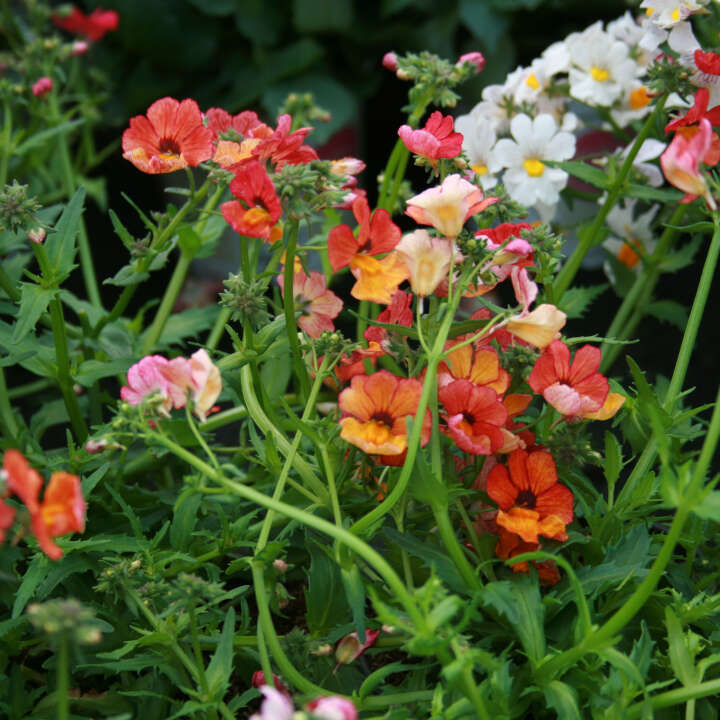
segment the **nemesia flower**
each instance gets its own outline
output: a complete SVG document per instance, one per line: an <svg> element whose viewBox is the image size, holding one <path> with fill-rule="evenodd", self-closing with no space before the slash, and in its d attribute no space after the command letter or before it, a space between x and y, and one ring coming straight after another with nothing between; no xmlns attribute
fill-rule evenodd
<svg viewBox="0 0 720 720"><path fill-rule="evenodd" d="M505 393L510 384L511 378L509 373L501 368L498 353L494 347L487 345L475 348L471 343L454 348L462 339L457 340L446 343L446 359L438 365L437 374L438 387L442 387L456 380L462 379L470 381L473 385L489 387L499 395Z"/></svg>
<svg viewBox="0 0 720 720"><path fill-rule="evenodd" d="M235 231L243 235L262 238L268 241L275 237L275 226L281 215L282 209L272 181L262 165L255 160L239 167L234 179L230 182L230 190L237 199L225 202L220 207L223 216Z"/></svg>
<svg viewBox="0 0 720 720"><path fill-rule="evenodd" d="M664 28L671 27L685 20L695 12L700 10L707 4L707 0L642 0L640 7L646 9L646 15L650 18L652 22Z"/></svg>
<svg viewBox="0 0 720 720"><path fill-rule="evenodd" d="M379 343L368 339L368 348L358 348L349 355L343 355L335 367L334 372L338 379L344 384L356 376L365 374L365 367L364 360L368 359L374 367L378 356L384 354L384 350Z"/></svg>
<svg viewBox="0 0 720 720"><path fill-rule="evenodd" d="M688 109L684 115L677 117L665 126L666 133L691 125L699 125L700 119L707 118L714 127L720 125L720 105L708 110L710 95L708 88L701 87L697 89L694 98L692 107Z"/></svg>
<svg viewBox="0 0 720 720"><path fill-rule="evenodd" d="M487 386L478 386L466 380L455 380L438 389L438 398L447 413L446 418L449 434L462 450L477 455L488 455L499 450L505 441L500 428L507 421L507 411L500 401L496 392Z"/></svg>
<svg viewBox="0 0 720 720"><path fill-rule="evenodd" d="M686 193L680 202L687 203L702 195L706 201L708 206L714 211L717 207L706 181L699 168L699 164L706 155L712 144L712 127L709 120L702 118L699 124L699 131L689 138L683 133L677 132L660 159L662 169L668 182Z"/></svg>
<svg viewBox="0 0 720 720"><path fill-rule="evenodd" d="M21 452L15 449L9 449L4 452L2 470L7 490L18 497L28 509L31 514L37 513L39 509L39 494L43 484L42 478L36 470L32 468Z"/></svg>
<svg viewBox="0 0 720 720"><path fill-rule="evenodd" d="M381 259L360 253L353 258L350 263L350 271L357 280L351 291L351 295L360 300L367 300L381 304L389 304L397 288L408 276L408 269L401 255L393 252Z"/></svg>
<svg viewBox="0 0 720 720"><path fill-rule="evenodd" d="M513 267L511 273L511 280L514 292L517 302L523 306L523 312L527 312L530 304L534 302L538 293L538 287L536 283L530 279L526 268Z"/></svg>
<svg viewBox="0 0 720 720"><path fill-rule="evenodd" d="M78 40L73 43L71 49L71 56L75 56L75 57L84 55L89 49L89 45L87 41Z"/></svg>
<svg viewBox="0 0 720 720"><path fill-rule="evenodd" d="M378 315L377 319L379 322L408 327L412 327L413 315L411 308L412 298L410 294L398 289L392 296L390 304ZM377 342L386 352L388 349L388 342L389 334L388 329L377 325L375 325L366 329L363 335L368 342Z"/></svg>
<svg viewBox="0 0 720 720"><path fill-rule="evenodd" d="M85 525L86 504L83 496L79 477L66 472L54 472L51 476L38 512L32 514L31 521L32 530L42 550L53 560L58 560L63 554L61 549L53 542L52 538L75 532L83 533Z"/></svg>
<svg viewBox="0 0 720 720"><path fill-rule="evenodd" d="M127 385L122 387L120 391L121 399L133 405L138 405L147 397L157 392L162 400L161 412L167 416L172 407L179 408L185 405L186 396L183 384L172 383L167 380L163 372L169 363L167 359L159 355L151 355L143 358L129 368L127 375Z"/></svg>
<svg viewBox="0 0 720 720"><path fill-rule="evenodd" d="M607 397L609 388L607 379L597 371L601 361L601 353L599 349L589 345L583 345L576 353L571 364L570 359L570 350L562 341L554 340L537 360L528 378L528 383L535 393L542 394L546 401L570 420L581 419L587 414L601 409Z"/></svg>
<svg viewBox="0 0 720 720"><path fill-rule="evenodd" d="M493 467L487 479L486 489L488 496L498 504L497 524L509 532L516 534L526 543L539 543L539 535L562 541L567 540L566 527L573 519L573 496L570 490L558 482L557 471L552 455L545 451L527 452L523 450L516 450L509 455L507 466L499 464Z"/></svg>
<svg viewBox="0 0 720 720"><path fill-rule="evenodd" d="M625 199L622 204L615 205L608 215L606 221L609 228L613 231L613 235L603 242L603 246L628 268L632 269L639 268L640 256L637 252L638 249L647 254L653 251L657 243L651 227L652 222L659 209L660 205L654 205L647 211L634 218L634 210L637 203L636 199Z"/></svg>
<svg viewBox="0 0 720 720"><path fill-rule="evenodd" d="M278 172L286 164L302 164L318 159L317 153L311 146L303 144L305 139L312 129L311 127L304 127L290 133L293 118L288 114L283 114L278 119L277 127L267 138L263 138L252 150L253 157L262 162L270 161Z"/></svg>
<svg viewBox="0 0 720 720"><path fill-rule="evenodd" d="M471 216L479 213L499 199L494 197L484 198L481 189L464 179L458 174L451 174L445 178L441 185L431 188L408 200L406 214L413 218L418 224L434 226L443 236L454 238L458 235L464 224Z"/></svg>
<svg viewBox="0 0 720 720"><path fill-rule="evenodd" d="M455 121L455 128L463 137L463 149L468 157L470 169L485 192L497 184L497 173L501 167L494 155L493 150L497 137L493 125L484 118L472 111L470 114L457 117Z"/></svg>
<svg viewBox="0 0 720 720"><path fill-rule="evenodd" d="M167 173L182 169L189 165L195 167L213 156L212 131L204 126L201 113L196 102L190 98L180 102L169 96L156 101L149 107L145 116L139 115L130 119L130 127L125 130L122 137L123 157L128 160L140 170L150 174Z"/></svg>
<svg viewBox="0 0 720 720"><path fill-rule="evenodd" d="M311 271L309 276L302 270L294 274L293 281L293 294L295 301L295 309L302 311L297 320L297 325L312 338L318 338L324 330L334 331L333 319L342 311L343 303L332 291L327 288L325 274L315 271ZM277 280L284 297L284 276L280 275Z"/></svg>
<svg viewBox="0 0 720 720"><path fill-rule="evenodd" d="M258 689L266 685L264 672L262 670L258 670L253 673L251 684L254 688ZM281 692L288 694L288 690L277 675L273 673L272 676L275 688Z"/></svg>
<svg viewBox="0 0 720 720"><path fill-rule="evenodd" d="M353 702L346 698L338 696L331 696L329 697L321 697L307 704L306 708L311 712L313 716L322 720L357 720L358 716L357 711Z"/></svg>
<svg viewBox="0 0 720 720"><path fill-rule="evenodd" d="M541 547L539 543L524 542L519 536L500 527L499 532L499 539L495 550L498 557L502 559L509 559L522 554L536 551ZM538 562L532 561L542 585L555 585L561 578L556 564L551 560ZM518 573L529 573L529 566L527 562L512 563L512 571Z"/></svg>
<svg viewBox="0 0 720 720"><path fill-rule="evenodd" d="M15 510L0 499L0 544L5 541L6 531L12 526L15 515Z"/></svg>
<svg viewBox="0 0 720 720"><path fill-rule="evenodd" d="M423 129L414 130L408 125L402 125L397 132L404 144L413 153L428 158L433 166L442 158L453 158L459 155L462 148L463 138L461 134L453 131L453 116L443 116L440 111L435 111L430 116Z"/></svg>
<svg viewBox="0 0 720 720"><path fill-rule="evenodd" d="M190 374L190 386L192 391L193 409L194 413L203 423L206 419L207 413L211 410L222 389L221 375L218 367L213 364L206 350L201 348L191 355L188 362Z"/></svg>
<svg viewBox="0 0 720 720"><path fill-rule="evenodd" d="M243 111L234 116L223 109L214 107L208 109L204 114L206 125L213 133L213 142L220 141L220 134L232 131L243 139L251 139L255 141L250 147L254 147L262 139L270 137L273 132L272 128L261 121L255 111Z"/></svg>
<svg viewBox="0 0 720 720"><path fill-rule="evenodd" d="M609 392L603 406L597 411L586 413L584 417L585 419L602 421L610 419L616 415L625 402L626 397L619 393Z"/></svg>
<svg viewBox="0 0 720 720"><path fill-rule="evenodd" d="M410 283L413 291L416 295L426 297L432 294L443 279L447 278L454 253L453 242L447 238L432 237L427 230L419 229L412 233L406 234L396 247L395 251L400 254L408 270Z"/></svg>
<svg viewBox="0 0 720 720"><path fill-rule="evenodd" d="M83 35L90 41L98 41L108 32L116 31L119 23L119 14L113 10L104 10L99 7L93 10L89 15L85 15L79 8L73 6L69 13L65 14L57 12L52 15L53 23L58 27L71 33Z"/></svg>
<svg viewBox="0 0 720 720"><path fill-rule="evenodd" d="M261 706L260 713L254 713L249 720L292 720L294 712L293 703L287 695L273 687L268 685L264 685L258 689L263 694L264 698Z"/></svg>
<svg viewBox="0 0 720 720"><path fill-rule="evenodd" d="M471 52L461 55L456 63L456 66L461 66L466 63L474 66L476 73L481 73L485 67L486 62L482 53L475 51L476 52Z"/></svg>
<svg viewBox="0 0 720 720"><path fill-rule="evenodd" d="M342 438L369 454L388 455L400 455L407 447L406 418L415 416L422 391L422 383L415 379L398 378L386 370L381 370L369 376L359 375L352 378L351 386L342 391L338 399L338 406L344 415L340 420ZM426 411L422 426L421 442L424 446L429 441L431 422L430 412Z"/></svg>
<svg viewBox="0 0 720 720"><path fill-rule="evenodd" d="M544 348L560 336L560 330L564 327L566 320L566 314L553 305L549 304L541 304L532 311L526 314L522 314L509 318L506 324L507 330L518 338L540 349Z"/></svg>
<svg viewBox="0 0 720 720"><path fill-rule="evenodd" d="M47 76L43 76L34 83L32 87L32 92L35 97L42 97L50 92L53 88L53 82L51 78Z"/></svg>

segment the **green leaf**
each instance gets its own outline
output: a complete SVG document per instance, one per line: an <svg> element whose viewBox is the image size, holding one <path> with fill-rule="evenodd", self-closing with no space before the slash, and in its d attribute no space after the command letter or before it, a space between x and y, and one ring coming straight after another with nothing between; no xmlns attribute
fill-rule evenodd
<svg viewBox="0 0 720 720"><path fill-rule="evenodd" d="M198 10L207 15L218 17L226 16L232 13L236 6L236 0L187 0Z"/></svg>
<svg viewBox="0 0 720 720"><path fill-rule="evenodd" d="M494 52L497 45L505 35L508 23L508 19L504 16L497 13L485 3L474 0L460 0L459 7L459 14L463 23L474 36L483 42L489 52Z"/></svg>
<svg viewBox="0 0 720 720"><path fill-rule="evenodd" d="M228 687L233 668L233 658L234 652L233 643L235 620L235 611L231 605L226 614L224 624L216 650L207 668L206 673L209 695L212 700L219 701L223 698Z"/></svg>
<svg viewBox="0 0 720 720"><path fill-rule="evenodd" d="M684 195L676 190L657 188L639 184L629 183L626 190L625 194L629 197L650 201L657 201L676 205Z"/></svg>
<svg viewBox="0 0 720 720"><path fill-rule="evenodd" d="M705 236L700 234L693 237L692 240L671 254L663 258L661 262L660 267L663 272L673 272L691 265L694 263L696 254L701 245L705 242Z"/></svg>
<svg viewBox="0 0 720 720"><path fill-rule="evenodd" d="M582 287L574 287L567 290L564 294L558 307L566 314L568 318L582 318L592 302L608 288L608 284L604 284Z"/></svg>
<svg viewBox="0 0 720 720"><path fill-rule="evenodd" d="M517 636L531 661L536 664L546 653L544 626L544 609L537 581L528 577L519 577L511 581L498 581L489 583L480 591L479 595L482 603L493 607L508 620L509 625Z"/></svg>
<svg viewBox="0 0 720 720"><path fill-rule="evenodd" d="M197 513L202 501L202 495L190 489L189 491L182 493L175 504L173 520L170 529L170 543L173 548L177 550L186 550L197 522Z"/></svg>
<svg viewBox="0 0 720 720"><path fill-rule="evenodd" d="M170 316L157 343L155 348L166 348L173 345L182 344L188 338L194 338L212 326L219 311L217 305L199 308L191 308Z"/></svg>
<svg viewBox="0 0 720 720"><path fill-rule="evenodd" d="M178 244L182 252L190 257L194 257L202 246L202 237L190 226L184 226L178 233Z"/></svg>
<svg viewBox="0 0 720 720"><path fill-rule="evenodd" d="M30 137L15 148L14 154L20 156L33 148L43 144L48 140L55 137L56 135L65 133L84 123L86 119L80 118L81 119L72 120L36 133L33 133Z"/></svg>
<svg viewBox="0 0 720 720"><path fill-rule="evenodd" d="M684 306L677 302L670 300L660 300L649 304L645 306L645 312L663 322L674 326L681 330L685 329L688 319L688 311Z"/></svg>
<svg viewBox="0 0 720 720"><path fill-rule="evenodd" d="M365 642L365 632L366 622L365 609L366 593L359 567L354 561L349 568L341 568L341 578L345 591L345 595L352 612L354 626L359 636L361 642Z"/></svg>
<svg viewBox="0 0 720 720"><path fill-rule="evenodd" d="M128 369L134 362L134 358L128 357L111 360L106 360L102 361L94 360L87 360L81 363L77 371L73 375L74 381L85 387L93 386L100 379L126 373Z"/></svg>
<svg viewBox="0 0 720 720"><path fill-rule="evenodd" d="M73 262L77 250L76 241L79 230L84 207L85 191L81 186L75 193L63 211L55 227L54 232L50 233L45 242L45 248L58 285L68 276L74 267Z"/></svg>
<svg viewBox="0 0 720 720"><path fill-rule="evenodd" d="M33 330L42 315L57 292L57 288L45 288L32 283L21 283L21 292L20 305L12 337L12 344L14 345L20 342L29 332Z"/></svg>
<svg viewBox="0 0 720 720"><path fill-rule="evenodd" d="M18 617L22 612L34 594L36 589L45 578L49 569L50 561L44 554L38 553L33 559L27 569L24 573L22 581L16 593L11 615L12 619Z"/></svg>
<svg viewBox="0 0 720 720"><path fill-rule="evenodd" d="M240 34L254 44L261 45L278 45L285 23L285 12L280 3L268 3L263 0L245 0L238 4L234 17L236 27Z"/></svg>
<svg viewBox="0 0 720 720"><path fill-rule="evenodd" d="M542 687L548 706L555 710L557 713L558 720L581 720L581 715L578 707L576 691L570 686L558 680L555 680Z"/></svg>
<svg viewBox="0 0 720 720"><path fill-rule="evenodd" d="M276 357L269 357L263 364L260 373L261 380L270 401L277 401L282 398L286 390L292 371L292 357L289 350L287 338L281 338L278 343L279 347L283 348L285 351Z"/></svg>
<svg viewBox="0 0 720 720"><path fill-rule="evenodd" d="M322 549L310 546L310 566L308 574L308 586L305 591L306 609L306 622L309 630L313 635L323 636L327 634L329 630L347 620L349 607L344 594L341 590L342 581L339 566Z"/></svg>
<svg viewBox="0 0 720 720"><path fill-rule="evenodd" d="M381 0L381 6L380 13L382 18L384 19L396 14L403 10L408 6L413 4L414 0Z"/></svg>
<svg viewBox="0 0 720 720"><path fill-rule="evenodd" d="M693 507L694 514L703 519L709 519L720 524L720 491L711 491L705 495L700 502Z"/></svg>
<svg viewBox="0 0 720 720"><path fill-rule="evenodd" d="M605 453L603 461L603 470L609 489L614 488L619 476L622 466L622 449L621 445L613 433L605 431Z"/></svg>
<svg viewBox="0 0 720 720"><path fill-rule="evenodd" d="M688 648L685 635L680 622L670 607L665 607L665 620L668 633L668 658L675 674L682 684L687 686L695 684L698 680L694 659Z"/></svg>
<svg viewBox="0 0 720 720"><path fill-rule="evenodd" d="M578 161L566 161L562 162L558 161L557 162L547 163L559 168L582 181L600 189L607 190L610 184L609 179L605 171L600 168L584 162Z"/></svg>
<svg viewBox="0 0 720 720"><path fill-rule="evenodd" d="M329 32L343 32L348 31L352 28L354 15L352 0L293 0L293 23L296 30L300 33Z"/></svg>
<svg viewBox="0 0 720 720"><path fill-rule="evenodd" d="M116 213L112 209L108 209L108 214L116 234L121 240L128 251L132 250L136 241L134 237L127 229L120 220Z"/></svg>

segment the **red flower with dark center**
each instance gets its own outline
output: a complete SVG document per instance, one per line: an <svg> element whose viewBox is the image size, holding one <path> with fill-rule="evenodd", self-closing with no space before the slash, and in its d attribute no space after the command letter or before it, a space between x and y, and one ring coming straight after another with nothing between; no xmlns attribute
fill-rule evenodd
<svg viewBox="0 0 720 720"><path fill-rule="evenodd" d="M708 111L709 97L709 90L706 88L699 88L695 94L693 106L688 110L686 114L668 123L665 128L666 133L678 130L679 128L691 125L698 125L702 118L707 118L713 126L720 125L720 106L717 106Z"/></svg>
<svg viewBox="0 0 720 720"><path fill-rule="evenodd" d="M223 203L220 207L223 216L236 232L251 237L260 237L271 241L274 227L281 215L281 206L272 181L262 165L258 161L254 161L240 167L230 185L230 190L237 199Z"/></svg>
<svg viewBox="0 0 720 720"><path fill-rule="evenodd" d="M509 455L507 467L499 464L491 469L486 486L488 496L498 504L499 509L496 521L499 526L511 533L517 534L525 543L537 543L539 535L562 541L567 539L565 528L573 519L573 494L566 486L559 484L554 460L550 452L536 451L529 454L523 450L516 450Z"/></svg>
<svg viewBox="0 0 720 720"><path fill-rule="evenodd" d="M438 396L447 413L446 419L448 432L462 450L477 455L489 455L497 451L503 446L504 438L501 428L507 420L507 411L500 401L496 392L488 387L474 385L470 381L462 379L453 381L439 389Z"/></svg>
<svg viewBox="0 0 720 720"><path fill-rule="evenodd" d="M383 209L376 210L371 217L369 205L366 198L362 197L355 200L352 207L353 213L359 226L357 238L348 225L343 224L335 227L330 231L328 238L328 253L330 264L335 272L349 264L357 254L377 255L394 249L401 239L401 229L393 223L388 212Z"/></svg>
<svg viewBox="0 0 720 720"><path fill-rule="evenodd" d="M586 344L577 351L571 365L569 348L560 340L554 340L537 360L528 378L528 383L535 393L542 394L546 401L570 420L577 420L602 408L609 391L608 380L597 371L601 361L601 353L599 349Z"/></svg>
<svg viewBox="0 0 720 720"><path fill-rule="evenodd" d="M58 27L69 32L85 36L88 40L95 41L99 40L108 32L115 31L119 23L119 14L113 10L104 10L99 7L92 11L89 15L85 15L79 8L73 7L68 14L54 13L52 17L53 23Z"/></svg>
<svg viewBox="0 0 720 720"><path fill-rule="evenodd" d="M122 138L123 157L131 162L141 171L151 174L167 173L181 169L189 165L195 167L213 156L212 131L204 126L201 113L196 102L190 98L180 102L174 98L166 97L155 102L148 108L146 116L136 116L130 120L130 127L124 131Z"/></svg>

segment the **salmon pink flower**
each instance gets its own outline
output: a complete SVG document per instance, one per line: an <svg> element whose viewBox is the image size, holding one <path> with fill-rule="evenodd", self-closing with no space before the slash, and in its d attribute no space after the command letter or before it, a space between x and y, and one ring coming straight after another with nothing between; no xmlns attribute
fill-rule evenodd
<svg viewBox="0 0 720 720"><path fill-rule="evenodd" d="M15 510L0 499L0 544L5 541L6 531L12 526L15 514Z"/></svg>
<svg viewBox="0 0 720 720"><path fill-rule="evenodd" d="M307 710L311 712L312 716L321 720L357 720L358 716L357 710L352 701L346 698L338 696L320 697L306 705ZM366 634L370 631L366 630Z"/></svg>
<svg viewBox="0 0 720 720"><path fill-rule="evenodd" d="M462 450L477 455L489 455L499 450L504 445L504 437L501 428L507 420L507 411L500 401L496 392L488 387L475 385L466 379L452 381L438 390L438 397L445 409L448 432Z"/></svg>
<svg viewBox="0 0 720 720"><path fill-rule="evenodd" d="M365 371L364 359L368 359L374 367L378 356L384 355L384 351L378 342L368 340L368 348L358 348L349 355L346 354L342 355L334 371L338 379L343 383L347 382L357 375L364 375Z"/></svg>
<svg viewBox="0 0 720 720"><path fill-rule="evenodd" d="M32 529L41 548L51 559L58 560L63 554L61 549L53 542L52 538L75 532L83 533L85 526L86 503L83 496L79 477L66 472L54 472L51 476L38 512L32 515Z"/></svg>
<svg viewBox="0 0 720 720"><path fill-rule="evenodd" d="M566 323L566 314L550 304L541 304L529 313L523 313L509 318L506 324L507 330L514 336L525 342L538 348L543 349L552 342L560 337L560 331Z"/></svg>
<svg viewBox="0 0 720 720"><path fill-rule="evenodd" d="M186 99L181 102L171 97L166 97L156 101L148 108L146 116L136 116L130 120L130 127L124 131L122 138L123 157L131 162L141 171L151 174L167 173L182 169L189 165L195 167L213 156L212 131L203 124L202 115L196 102L191 99Z"/></svg>
<svg viewBox="0 0 720 720"><path fill-rule="evenodd" d="M203 423L206 419L207 414L212 408L222 389L222 381L219 368L213 364L206 350L200 349L191 355L187 362L190 376L190 388L192 393L193 407L193 412Z"/></svg>
<svg viewBox="0 0 720 720"><path fill-rule="evenodd" d="M576 352L571 364L570 359L570 350L561 340L554 340L537 360L528 378L528 383L535 393L542 394L546 401L570 420L577 420L602 408L608 394L609 388L607 379L597 371L601 361L601 353L599 349L586 344Z"/></svg>
<svg viewBox="0 0 720 720"><path fill-rule="evenodd" d="M271 240L275 226L281 215L281 206L272 181L262 165L255 160L240 166L235 177L230 184L230 190L237 199L225 202L220 207L223 216L235 231L243 235Z"/></svg>
<svg viewBox="0 0 720 720"><path fill-rule="evenodd" d="M398 129L398 134L406 147L414 154L428 158L433 166L442 158L453 158L458 156L462 149L463 136L459 133L453 131L453 116L443 116L440 111L435 111L430 116L423 129L414 130L408 125L403 125Z"/></svg>
<svg viewBox="0 0 720 720"><path fill-rule="evenodd" d="M496 348L486 345L476 348L471 344L463 345L457 348L453 348L461 339L447 343L446 350L446 360L439 364L437 372L438 387L442 387L456 380L462 379L470 381L473 385L489 387L500 396L509 388L511 378L509 373L500 367L499 357Z"/></svg>
<svg viewBox="0 0 720 720"><path fill-rule="evenodd" d="M187 382L187 371L183 362L177 363L170 368L178 382L171 382L166 378L167 367L170 361L159 355L152 355L143 358L129 368L127 375L128 385L122 387L120 391L121 399L133 405L138 405L147 397L157 392L162 401L161 412L167 416L172 407L178 408L183 407L186 401L185 387Z"/></svg>
<svg viewBox="0 0 720 720"><path fill-rule="evenodd" d="M9 449L4 453L2 470L7 491L19 497L31 514L38 512L39 506L39 494L43 484L42 478L36 470L32 468L21 452L15 449Z"/></svg>
<svg viewBox="0 0 720 720"><path fill-rule="evenodd" d="M431 188L408 200L407 214L420 224L433 226L444 236L454 238L458 235L464 224L470 217L480 212L499 199L495 197L483 198L482 190L457 174L450 174L440 186Z"/></svg>
<svg viewBox="0 0 720 720"><path fill-rule="evenodd" d="M673 185L686 193L681 202L685 203L690 202L702 194L708 205L713 211L717 207L706 181L699 168L699 164L711 148L713 132L709 119L701 118L698 131L689 138L683 133L677 132L660 159L661 166L666 179Z"/></svg>
<svg viewBox="0 0 720 720"><path fill-rule="evenodd" d="M243 139L248 138L256 140L253 147L262 139L269 137L273 134L273 129L261 121L256 113L252 111L243 111L234 116L223 109L214 107L207 110L204 114L206 125L213 133L213 141L217 142L222 134L232 131Z"/></svg>
<svg viewBox="0 0 720 720"><path fill-rule="evenodd" d="M537 451L528 453L523 450L516 450L509 455L507 466L499 464L492 468L487 479L486 492L498 505L499 509L496 521L498 525L511 533L517 534L525 543L539 543L539 535L562 541L567 540L566 527L573 519L573 494L567 487L559 483L554 459L548 451Z"/></svg>
<svg viewBox="0 0 720 720"><path fill-rule="evenodd" d="M263 694L264 698L261 706L260 713L255 713L250 716L250 720L292 720L294 709L292 701L286 694L271 686L264 685L258 689Z"/></svg>
<svg viewBox="0 0 720 720"><path fill-rule="evenodd" d="M423 384L415 379L398 378L384 369L369 376L359 375L352 378L351 385L339 395L338 405L344 416L340 420L342 438L369 454L388 455L400 455L407 448L406 419L416 414ZM423 446L429 440L431 424L431 413L427 410L423 419L422 437Z"/></svg>
<svg viewBox="0 0 720 720"><path fill-rule="evenodd" d="M511 272L511 280L514 292L517 302L523 306L523 313L528 313L528 308L536 299L538 292L537 284L531 280L525 267L520 268L513 266Z"/></svg>
<svg viewBox="0 0 720 720"><path fill-rule="evenodd" d="M408 270L410 283L413 291L416 295L426 297L432 294L443 279L447 278L451 262L453 261L454 251L452 240L445 238L431 237L427 230L421 229L405 235L396 247L396 252L400 254Z"/></svg>
<svg viewBox="0 0 720 720"><path fill-rule="evenodd" d="M323 331L334 331L333 319L342 311L343 303L332 291L327 288L325 275L316 271L311 271L309 276L302 270L295 273L293 279L293 293L295 301L295 309L300 310L301 314L297 321L298 326L312 338L319 338ZM284 296L284 277L281 275L276 279Z"/></svg>
<svg viewBox="0 0 720 720"><path fill-rule="evenodd" d="M46 76L43 76L34 83L32 87L32 92L35 97L42 97L49 93L53 88L53 82L51 78Z"/></svg>
<svg viewBox="0 0 720 720"><path fill-rule="evenodd" d="M119 23L119 14L113 10L104 10L100 7L93 10L89 15L85 15L79 8L73 6L68 13L55 12L52 17L53 23L58 27L69 32L82 35L91 41L98 41L108 32L116 31Z"/></svg>
<svg viewBox="0 0 720 720"><path fill-rule="evenodd" d="M303 144L312 127L304 127L290 133L293 118L288 114L283 114L278 119L277 128L267 137L262 139L252 150L253 157L262 162L270 161L278 171L286 164L302 164L318 159L317 153L312 147Z"/></svg>

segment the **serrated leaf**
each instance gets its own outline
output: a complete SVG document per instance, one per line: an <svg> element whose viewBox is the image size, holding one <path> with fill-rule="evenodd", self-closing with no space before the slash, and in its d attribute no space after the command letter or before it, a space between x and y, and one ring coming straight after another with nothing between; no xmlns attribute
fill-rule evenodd
<svg viewBox="0 0 720 720"><path fill-rule="evenodd" d="M206 670L206 676L210 698L218 701L222 699L228 687L233 668L233 661L234 651L233 642L235 622L235 612L232 606L227 611L219 641L215 652Z"/></svg>
<svg viewBox="0 0 720 720"><path fill-rule="evenodd" d="M544 625L544 609L537 582L529 577L520 577L510 581L500 581L489 583L478 593L482 603L493 607L508 620L510 626L518 638L531 661L535 664L544 657L546 651Z"/></svg>
<svg viewBox="0 0 720 720"><path fill-rule="evenodd" d="M102 284L123 287L139 284L150 278L150 272L138 272L134 264L127 264L119 269L114 276L105 279Z"/></svg>
<svg viewBox="0 0 720 720"><path fill-rule="evenodd" d="M604 284L582 287L574 287L567 290L564 294L559 305L559 309L566 313L568 318L582 318L592 302L608 288L608 284Z"/></svg>
<svg viewBox="0 0 720 720"><path fill-rule="evenodd" d="M646 305L644 309L646 313L655 317L662 322L673 325L679 329L684 330L687 324L688 318L688 311L684 306L677 302L670 300L660 300Z"/></svg>
<svg viewBox="0 0 720 720"><path fill-rule="evenodd" d="M709 519L720 524L720 491L711 491L704 496L693 508L694 514L703 519Z"/></svg>
<svg viewBox="0 0 720 720"><path fill-rule="evenodd" d="M699 248L705 241L705 236L701 235L695 235L689 242L674 252L664 257L660 263L660 267L663 272L673 272L682 269L691 265L695 262L695 256Z"/></svg>
<svg viewBox="0 0 720 720"><path fill-rule="evenodd" d="M577 702L577 695L575 690L570 686L558 680L554 680L546 685L542 688L548 706L556 711L558 720L581 720L581 717Z"/></svg>
<svg viewBox="0 0 720 720"><path fill-rule="evenodd" d="M54 288L45 288L32 283L21 283L21 292L20 305L11 341L14 346L21 341L27 334L33 330L58 290Z"/></svg>
<svg viewBox="0 0 720 720"><path fill-rule="evenodd" d="M128 251L131 251L136 241L133 235L125 227L113 209L109 209L108 213L116 235L120 238L123 244Z"/></svg>
<svg viewBox="0 0 720 720"><path fill-rule="evenodd" d="M566 161L562 162L559 161L550 163L553 167L557 167L586 183L603 190L609 189L609 179L605 171L600 168L584 162L578 161Z"/></svg>
<svg viewBox="0 0 720 720"><path fill-rule="evenodd" d="M673 671L682 684L687 686L695 684L698 679L693 657L688 648L681 624L670 607L665 607L665 620L668 633L668 656Z"/></svg>
<svg viewBox="0 0 720 720"><path fill-rule="evenodd" d="M76 241L79 230L84 208L85 190L81 186L75 193L63 211L55 227L54 232L50 233L45 242L45 248L56 280L58 284L68 276L74 267L73 262L77 250Z"/></svg>

